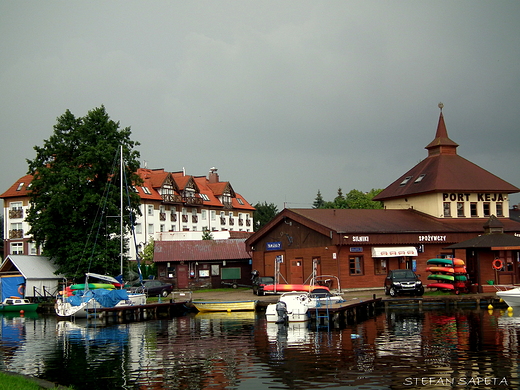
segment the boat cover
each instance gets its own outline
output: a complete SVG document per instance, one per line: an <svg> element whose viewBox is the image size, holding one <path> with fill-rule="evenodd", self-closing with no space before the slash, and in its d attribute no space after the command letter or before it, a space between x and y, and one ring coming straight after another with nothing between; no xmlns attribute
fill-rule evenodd
<svg viewBox="0 0 520 390"><path fill-rule="evenodd" d="M101 306L106 307L113 307L122 300L126 300L129 299L127 291L122 289L116 290L97 289L93 290L89 290L84 293L80 289L77 294L67 298L68 302L73 306L78 306L92 298L96 300Z"/></svg>

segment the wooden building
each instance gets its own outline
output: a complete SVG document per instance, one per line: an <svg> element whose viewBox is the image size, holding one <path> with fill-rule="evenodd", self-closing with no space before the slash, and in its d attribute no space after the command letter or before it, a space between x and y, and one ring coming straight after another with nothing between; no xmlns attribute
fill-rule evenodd
<svg viewBox="0 0 520 390"><path fill-rule="evenodd" d="M466 259L465 251L455 251L448 246L482 235L485 224L493 214L502 225L504 234L520 237L520 221L509 217L509 194L520 192L518 188L456 154L458 145L448 137L441 106L441 111L434 140L426 146L428 156L382 191L375 199L384 202L385 209L379 210L336 209L284 209L272 221L245 241L251 254L254 269L266 276L278 275L289 283L307 283L313 275L334 275L333 282L343 288L358 288L381 287L389 270L404 268L411 269L420 274L423 281L427 285L426 261L431 258L457 256ZM494 257L500 258L516 271L513 280L520 283L520 265L519 250L495 250ZM481 284L484 274L468 269L472 282ZM472 261L468 266L476 267Z"/></svg>

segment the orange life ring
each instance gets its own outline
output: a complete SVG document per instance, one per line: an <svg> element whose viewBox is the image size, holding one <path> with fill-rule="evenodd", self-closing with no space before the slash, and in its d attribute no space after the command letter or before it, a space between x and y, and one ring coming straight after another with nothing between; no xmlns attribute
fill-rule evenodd
<svg viewBox="0 0 520 390"><path fill-rule="evenodd" d="M24 285L22 284L20 284L18 288L18 292L23 298L24 294Z"/></svg>
<svg viewBox="0 0 520 390"><path fill-rule="evenodd" d="M499 270L503 268L503 264L502 260L498 259L495 259L492 263L492 265L495 270Z"/></svg>

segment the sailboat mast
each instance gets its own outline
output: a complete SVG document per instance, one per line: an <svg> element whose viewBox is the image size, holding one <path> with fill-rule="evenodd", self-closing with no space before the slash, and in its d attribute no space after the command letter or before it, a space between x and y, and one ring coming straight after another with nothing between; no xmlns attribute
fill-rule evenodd
<svg viewBox="0 0 520 390"><path fill-rule="evenodd" d="M124 248L123 233L123 176L123 147L121 144L120 149L120 268L121 276L123 276L123 252Z"/></svg>

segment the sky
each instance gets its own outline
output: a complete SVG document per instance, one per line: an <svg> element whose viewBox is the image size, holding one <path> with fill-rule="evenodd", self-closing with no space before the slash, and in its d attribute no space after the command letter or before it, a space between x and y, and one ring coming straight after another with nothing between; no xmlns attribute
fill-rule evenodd
<svg viewBox="0 0 520 390"><path fill-rule="evenodd" d="M0 0L0 162L1 166L0 193L8 189L28 168L26 160L35 158L34 146L41 146L52 134L56 119L68 109L78 118L103 104L111 118L132 130L131 138L139 143L142 165L199 176L207 175L211 167L250 203L267 202L281 208L311 207L319 190L325 200L333 200L340 187L345 194L354 189L365 191L386 187L427 156L426 146L434 139L439 116L438 102L444 103L443 113L450 138L459 144L458 154L520 188L520 1L371 1L241 0L155 1L20 1ZM520 194L510 196L511 205L520 203Z"/></svg>

